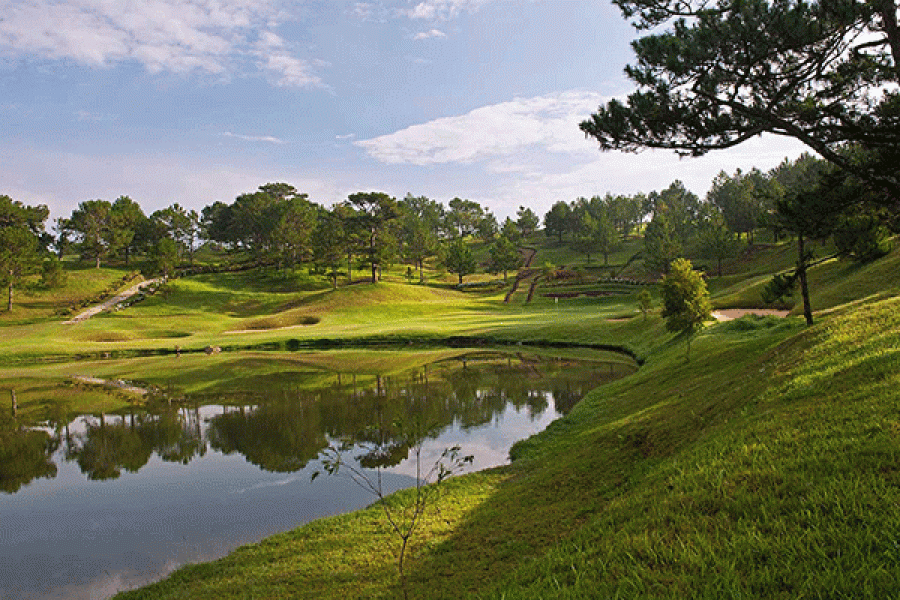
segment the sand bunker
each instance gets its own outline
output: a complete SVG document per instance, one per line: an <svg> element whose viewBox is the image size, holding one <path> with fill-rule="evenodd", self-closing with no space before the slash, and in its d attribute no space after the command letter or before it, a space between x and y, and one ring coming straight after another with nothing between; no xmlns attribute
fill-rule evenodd
<svg viewBox="0 0 900 600"><path fill-rule="evenodd" d="M781 317L785 317L791 312L787 310L771 309L750 309L736 308L734 309L722 309L712 312L712 317L719 321L728 321L742 317L749 314L761 316L767 316L769 315Z"/></svg>

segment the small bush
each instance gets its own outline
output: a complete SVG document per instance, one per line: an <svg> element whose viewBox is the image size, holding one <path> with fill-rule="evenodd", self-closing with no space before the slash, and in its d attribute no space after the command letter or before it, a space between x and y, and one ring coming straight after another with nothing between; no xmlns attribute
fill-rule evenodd
<svg viewBox="0 0 900 600"><path fill-rule="evenodd" d="M40 283L41 286L47 289L57 289L66 285L68 279L68 275L57 257L52 256L42 262L42 273Z"/></svg>
<svg viewBox="0 0 900 600"><path fill-rule="evenodd" d="M840 255L848 257L857 262L869 262L888 254L892 248L892 242L890 238L890 232L876 216L868 214L863 214L843 218L834 234L834 241Z"/></svg>

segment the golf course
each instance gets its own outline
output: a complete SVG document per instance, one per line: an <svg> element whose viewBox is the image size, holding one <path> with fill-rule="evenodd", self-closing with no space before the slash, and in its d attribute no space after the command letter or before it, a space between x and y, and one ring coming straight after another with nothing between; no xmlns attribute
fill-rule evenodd
<svg viewBox="0 0 900 600"><path fill-rule="evenodd" d="M61 427L75 414L123 415L239 387L249 363L269 365L252 376L257 388L273 385L294 355L337 373L350 363L368 373L389 374L426 362L422 355L456 356L460 347L529 349L578 354L605 351L626 370L598 385L544 430L513 445L506 464L444 479L408 539L401 576L396 565L401 541L385 517L385 504L401 511L415 503L416 488L375 498L368 508L324 518L235 549L217 560L180 567L159 582L119 594L116 598L723 598L889 598L900 588L900 471L900 360L899 250L865 264L832 258L809 269L809 285L816 324L807 326L800 305L784 299L788 317L749 315L719 322L710 318L692 334L690 355L686 355L686 333L670 332L661 314L660 287L633 258L643 241L635 234L602 264L586 261L540 231L523 241L540 261L559 265L544 271L532 294L485 274L460 287L452 275L431 266L427 283L405 279L402 266L384 270L379 281L336 286L300 271L257 269L180 276L152 288L128 305L71 324L61 307L89 306L142 280L127 268L63 262L70 273L65 287L45 292L35 287L0 317L0 387L16 400L5 431ZM789 266L797 242L785 238L779 242L758 240L725 261L722 276L705 275L712 309L763 309L760 292L771 276ZM485 255L484 243L471 242L476 257ZM578 280L562 274L580 263ZM651 293L649 307L638 300L645 289Z"/></svg>

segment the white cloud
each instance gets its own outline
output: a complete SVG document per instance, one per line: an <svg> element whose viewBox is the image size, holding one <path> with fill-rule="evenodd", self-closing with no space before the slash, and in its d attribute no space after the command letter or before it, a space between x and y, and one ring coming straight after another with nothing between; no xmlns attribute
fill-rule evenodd
<svg viewBox="0 0 900 600"><path fill-rule="evenodd" d="M309 63L296 58L290 54L283 39L274 33L268 32L263 32L256 44L256 53L260 57L262 68L274 76L277 85L283 87L310 87L323 85L320 78L312 73L312 69Z"/></svg>
<svg viewBox="0 0 900 600"><path fill-rule="evenodd" d="M526 198L541 215L556 201L611 192L629 194L663 189L676 179L682 180L688 188L701 195L707 191L713 177L720 171L748 170L754 166L764 170L772 168L787 156L795 157L807 148L795 140L773 136L754 139L729 150L713 152L701 158L680 159L671 151L648 151L636 154L600 152L595 141L586 138L577 125L610 98L592 92L568 91L539 97L515 100L479 108L463 115L438 119L375 138L354 142L373 158L387 165L441 166L440 172L450 185L467 186L473 191L472 198L482 200L500 214L511 214ZM457 195L448 186L447 194Z"/></svg>
<svg viewBox="0 0 900 600"><path fill-rule="evenodd" d="M491 0L422 0L409 9L402 10L401 13L409 18L414 19L448 20L456 17L464 11L474 12Z"/></svg>
<svg viewBox="0 0 900 600"><path fill-rule="evenodd" d="M414 35L413 40L423 40L433 38L445 38L447 34L437 29L432 29L425 32L420 32Z"/></svg>
<svg viewBox="0 0 900 600"><path fill-rule="evenodd" d="M566 168L552 170L545 168L546 164L538 162L513 173L511 169L508 178L500 175L490 196L496 206L516 207L523 197L532 199L534 210L543 215L555 201L571 201L581 196L587 197L608 192L630 194L662 190L675 180L681 180L687 188L703 197L708 190L714 177L722 170L732 174L738 167L745 171L755 167L765 171L775 167L786 157L795 157L809 149L796 140L766 134L730 149L713 152L698 158L680 158L671 151L655 150L638 153L604 152L595 149L596 154L589 157L583 155Z"/></svg>
<svg viewBox="0 0 900 600"><path fill-rule="evenodd" d="M593 92L571 91L527 99L516 99L512 101L478 108L464 115L437 119L420 125L415 125L394 133L355 143L374 158L386 164L415 164L468 163L513 154L535 147L558 153L586 152L594 149L593 145L586 141L577 124L584 119L604 101L604 97Z"/></svg>
<svg viewBox="0 0 900 600"><path fill-rule="evenodd" d="M232 133L227 131L222 133L223 136L251 142L264 142L276 144L284 144L287 143L283 140L273 136L251 136Z"/></svg>
<svg viewBox="0 0 900 600"><path fill-rule="evenodd" d="M347 9L346 13L358 20L366 22L383 23L396 16L396 12L386 7L382 1L377 2L357 2Z"/></svg>
<svg viewBox="0 0 900 600"><path fill-rule="evenodd" d="M118 0L0 0L0 50L14 56L72 60L85 65L102 67L128 61L138 62L151 73L168 72L180 74L199 71L222 76L240 73L247 57L258 56L261 51L271 51L262 62L263 69L278 74L278 85L313 86L320 84L308 64L292 56L283 45L277 49L271 47L270 31L284 16L276 0L143 0L139 2L125 2Z"/></svg>

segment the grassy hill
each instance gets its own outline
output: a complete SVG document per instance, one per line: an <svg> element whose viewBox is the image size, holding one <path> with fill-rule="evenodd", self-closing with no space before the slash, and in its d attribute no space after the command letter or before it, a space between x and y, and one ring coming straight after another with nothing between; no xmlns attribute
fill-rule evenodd
<svg viewBox="0 0 900 600"><path fill-rule="evenodd" d="M602 282L608 270L548 238L536 235L528 244L538 249L536 263L583 267L585 281L544 280L530 303L520 293L507 305L498 287L457 289L432 270L429 285L407 284L399 266L377 285L357 284L335 290L308 275L253 271L202 275L175 280L160 293L128 309L65 326L47 292L36 290L0 322L2 379L24 364L54 358L96 357L111 352L198 350L207 345L257 347L327 339L433 340L462 334L504 341L606 344L629 350L645 362L636 374L593 391L570 413L542 433L515 445L510 466L448 480L439 509L414 539L407 567L409 598L900 598L900 249L866 266L831 259L810 271L810 283L817 324L808 329L801 318L751 317L710 325L693 341L691 361L685 361L683 341L667 333L657 311L644 318L637 312L638 285ZM395 565L396 543L376 506L360 512L326 519L239 549L219 561L182 568L160 583L122 594L120 598L402 598ZM708 278L716 308L758 307L764 282L793 263L795 247L784 243L755 246L724 265L722 278ZM123 284L126 270L83 270L57 296L79 304ZM639 249L635 242L609 258L620 271ZM644 277L639 261L632 261L623 273ZM23 415L40 399L22 396ZM213 359L197 357L198 369L209 369Z"/></svg>
<svg viewBox="0 0 900 600"><path fill-rule="evenodd" d="M546 299L527 307L494 307L493 321L471 328L511 339L614 341L647 359L637 374L594 390L569 414L541 433L514 446L509 466L448 481L440 506L414 541L407 572L410 598L900 598L900 355L900 302L896 252L866 267L833 261L817 267L811 277L818 324L807 329L800 318L751 317L708 326L694 341L690 363L685 360L683 342L665 333L659 316L610 322L607 317L633 310L633 297L576 298L560 307ZM393 553L397 547L376 506L356 513L325 519L237 550L220 561L182 568L164 581L120 596L124 598L401 598ZM764 276L753 269L767 260L765 252L745 259L746 276L711 280L718 307L749 305ZM441 310L457 310L457 296L434 297ZM519 318L512 328L500 324L513 314ZM791 249L772 247L767 251L785 253Z"/></svg>

